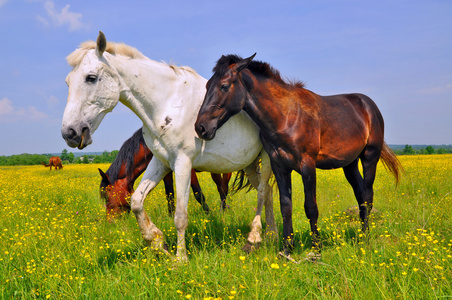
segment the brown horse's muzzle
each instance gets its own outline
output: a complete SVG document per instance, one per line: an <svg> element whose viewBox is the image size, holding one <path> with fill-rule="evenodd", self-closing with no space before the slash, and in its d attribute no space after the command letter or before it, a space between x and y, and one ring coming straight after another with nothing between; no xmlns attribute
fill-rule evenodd
<svg viewBox="0 0 452 300"><path fill-rule="evenodd" d="M209 121L211 122L204 120L206 119L203 115L199 114L197 119L195 123L195 130L199 137L200 138L206 140L212 140L215 136L217 128L216 123L218 123L213 120Z"/></svg>

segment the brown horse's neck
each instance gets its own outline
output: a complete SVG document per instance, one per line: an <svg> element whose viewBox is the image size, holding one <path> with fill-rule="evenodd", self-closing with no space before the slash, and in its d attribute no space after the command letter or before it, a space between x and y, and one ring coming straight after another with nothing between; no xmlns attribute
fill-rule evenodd
<svg viewBox="0 0 452 300"><path fill-rule="evenodd" d="M143 144L139 144L139 150L135 154L133 160L133 164L132 168L127 167L125 161L121 166L120 170L118 174L118 177L114 183L115 187L120 180L122 185L127 185L129 193L133 193L133 187L134 183L139 176L145 171L150 161L153 156L150 150Z"/></svg>
<svg viewBox="0 0 452 300"><path fill-rule="evenodd" d="M281 84L270 79L263 81L259 81L251 72L247 71L245 76L243 76L243 82L247 90L247 96L243 110L248 114L259 127L261 129L261 133L266 132L277 132L281 126L287 127L291 126L290 122L284 122L284 120L289 121L290 113L296 113L300 118L309 117L315 117L318 112L318 105L315 104L319 96L303 88L290 85L281 86ZM309 110L306 104L309 102Z"/></svg>
<svg viewBox="0 0 452 300"><path fill-rule="evenodd" d="M140 144L140 145L139 149L134 158L134 166L133 175L134 181L145 171L149 163L153 156L152 152L149 149L145 144Z"/></svg>

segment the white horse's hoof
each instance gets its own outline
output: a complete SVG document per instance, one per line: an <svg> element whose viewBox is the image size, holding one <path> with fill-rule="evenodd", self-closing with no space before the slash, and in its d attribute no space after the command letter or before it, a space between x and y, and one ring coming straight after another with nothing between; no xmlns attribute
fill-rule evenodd
<svg viewBox="0 0 452 300"><path fill-rule="evenodd" d="M284 258L289 261L296 264L299 264L299 262L293 259L290 255L290 254L287 255L282 252L279 252L279 256Z"/></svg>
<svg viewBox="0 0 452 300"><path fill-rule="evenodd" d="M250 243L248 240L247 243L240 249L243 251L248 254L256 250L260 247L260 243Z"/></svg>
<svg viewBox="0 0 452 300"><path fill-rule="evenodd" d="M311 252L310 251L305 259L305 260L311 262L315 262L313 263L320 261L321 259L321 253Z"/></svg>

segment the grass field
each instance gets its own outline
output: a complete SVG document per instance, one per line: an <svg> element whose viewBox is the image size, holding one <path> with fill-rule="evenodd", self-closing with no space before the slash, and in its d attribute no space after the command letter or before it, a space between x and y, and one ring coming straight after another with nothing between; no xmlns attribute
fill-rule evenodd
<svg viewBox="0 0 452 300"><path fill-rule="evenodd" d="M231 209L220 212L220 200L208 173L198 175L212 212L206 216L191 194L189 206L189 226L186 232L190 263L179 264L166 257L158 257L144 244L133 214L127 215L113 223L106 222L104 205L99 200L99 176L97 168L107 169L109 165L68 165L58 172L39 166L15 167L0 167L0 225L1 233L0 256L0 299L130 299L134 298L145 299L437 299L452 298L452 155L400 156L405 172L397 189L392 176L380 165L375 185L375 208L370 221L371 232L364 237L360 231L360 224L352 208L357 204L341 170L318 171L318 202L320 214L319 227L323 242L322 263L316 264L305 262L294 264L278 258L281 242L266 241L259 250L249 255L242 253L240 249L245 242L256 204L256 192L241 192L227 199ZM303 193L300 175L293 173L295 247L293 257L301 261L310 250L309 224L303 211ZM174 249L176 242L176 233L172 219L168 215L162 184L147 197L146 208L154 223L162 229L170 246ZM282 225L278 199L274 193L275 213L280 230Z"/></svg>

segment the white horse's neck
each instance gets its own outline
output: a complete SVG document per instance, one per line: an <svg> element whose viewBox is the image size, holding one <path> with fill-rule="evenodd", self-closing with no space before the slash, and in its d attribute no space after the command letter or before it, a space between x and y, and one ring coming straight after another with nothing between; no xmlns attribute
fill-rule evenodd
<svg viewBox="0 0 452 300"><path fill-rule="evenodd" d="M173 68L166 64L147 59L131 59L120 56L108 55L107 59L110 65L117 70L119 76L121 93L120 101L134 112L150 130L154 135L159 136L159 132L162 128L162 123L168 122L168 117L173 120L177 118L180 124L190 124L189 119L193 118L193 124L202 102L205 91L205 86L206 80L193 71L175 67Z"/></svg>

